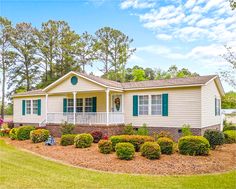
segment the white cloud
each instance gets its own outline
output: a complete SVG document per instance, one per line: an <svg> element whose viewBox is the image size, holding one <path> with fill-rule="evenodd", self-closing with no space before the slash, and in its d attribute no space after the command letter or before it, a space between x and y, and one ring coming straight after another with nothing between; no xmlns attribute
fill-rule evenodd
<svg viewBox="0 0 236 189"><path fill-rule="evenodd" d="M129 9L127 8L139 9L150 8L154 7L156 3L155 4L154 0L145 0L147 1L143 0L124 0L120 5L121 9Z"/></svg>
<svg viewBox="0 0 236 189"><path fill-rule="evenodd" d="M195 5L196 1L197 0L188 0L184 6L187 8L191 8Z"/></svg>
<svg viewBox="0 0 236 189"><path fill-rule="evenodd" d="M158 34L155 36L159 39L164 40L171 40L172 38L172 36L171 35L163 34Z"/></svg>

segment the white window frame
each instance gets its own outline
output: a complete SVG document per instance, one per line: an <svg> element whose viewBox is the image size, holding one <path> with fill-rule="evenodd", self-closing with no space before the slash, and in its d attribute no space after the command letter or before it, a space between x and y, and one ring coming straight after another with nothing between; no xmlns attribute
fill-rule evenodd
<svg viewBox="0 0 236 189"><path fill-rule="evenodd" d="M154 95L150 95L150 106L151 106L150 110L150 114L152 115L159 116L157 115L162 115L162 95L160 94L152 94ZM157 103L155 104L152 103L152 98L155 96L160 96L160 102L158 105ZM160 108L160 112L159 110L158 114L153 114L153 107L159 107Z"/></svg>
<svg viewBox="0 0 236 189"><path fill-rule="evenodd" d="M76 111L77 113L81 113L84 112L84 99L82 98L77 98L76 101ZM82 106L81 106L77 104L78 102L78 100L82 100ZM81 112L77 111L77 108L82 108L82 111Z"/></svg>
<svg viewBox="0 0 236 189"><path fill-rule="evenodd" d="M38 114L38 100L32 100L31 104L32 102L32 111L31 109L32 113L33 114L39 115ZM37 102L37 106L35 108L34 105L35 105L34 102ZM35 113L35 111L36 111L36 112Z"/></svg>
<svg viewBox="0 0 236 189"><path fill-rule="evenodd" d="M73 112L74 110L74 100L73 99L69 99L68 97L67 102L67 112ZM69 101L71 103L72 101L72 105L70 104L69 106ZM69 111L69 109L71 109L72 107L72 111Z"/></svg>
<svg viewBox="0 0 236 189"><path fill-rule="evenodd" d="M25 108L25 114L27 115L31 115L32 113L32 100L25 100L25 105L26 103ZM30 103L29 107L27 105L29 101ZM30 111L29 114L27 110L29 108Z"/></svg>
<svg viewBox="0 0 236 189"><path fill-rule="evenodd" d="M85 98L84 99L84 112L92 112L93 106L93 101L92 97L87 97ZM87 105L86 103L86 99L92 100L91 101L91 105ZM86 111L86 108L91 108L91 111Z"/></svg>
<svg viewBox="0 0 236 189"><path fill-rule="evenodd" d="M221 114L221 99L217 99L216 97L216 116L220 116Z"/></svg>
<svg viewBox="0 0 236 189"><path fill-rule="evenodd" d="M149 107L150 101L149 103L150 97L150 95L138 95L138 115L142 116L149 115L150 109L149 111L150 108ZM147 102L148 102L147 105L145 104L146 105L141 104L143 105L140 105L140 97L143 97L146 96L148 97ZM140 106L148 106L147 107L147 114L140 114Z"/></svg>

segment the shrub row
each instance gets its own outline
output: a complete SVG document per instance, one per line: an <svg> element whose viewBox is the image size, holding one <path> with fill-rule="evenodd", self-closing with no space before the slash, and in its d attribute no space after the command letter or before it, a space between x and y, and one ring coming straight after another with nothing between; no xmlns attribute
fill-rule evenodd
<svg viewBox="0 0 236 189"><path fill-rule="evenodd" d="M50 132L48 130L44 129L35 129L37 130L32 130L30 133L30 139L31 139L33 143L37 143L46 141L48 138L50 134Z"/></svg>
<svg viewBox="0 0 236 189"><path fill-rule="evenodd" d="M63 146L73 145L74 143L74 141L76 134L66 134L61 136L60 144Z"/></svg>
<svg viewBox="0 0 236 189"><path fill-rule="evenodd" d="M34 126L21 126L20 128L19 126L16 132L16 138L19 140L26 140L30 139L30 132L36 129L35 128Z"/></svg>

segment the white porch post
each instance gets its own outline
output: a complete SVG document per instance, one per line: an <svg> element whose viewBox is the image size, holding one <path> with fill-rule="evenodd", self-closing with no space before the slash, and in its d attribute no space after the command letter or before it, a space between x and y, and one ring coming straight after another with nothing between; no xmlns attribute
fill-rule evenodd
<svg viewBox="0 0 236 189"><path fill-rule="evenodd" d="M48 94L46 94L45 101L45 114L46 116L45 121L47 124L48 120L48 116L47 118L48 110Z"/></svg>
<svg viewBox="0 0 236 189"><path fill-rule="evenodd" d="M109 125L109 91L110 91L108 87L106 90L106 124Z"/></svg>
<svg viewBox="0 0 236 189"><path fill-rule="evenodd" d="M75 125L76 121L76 92L73 92L73 118L74 118L73 122Z"/></svg>

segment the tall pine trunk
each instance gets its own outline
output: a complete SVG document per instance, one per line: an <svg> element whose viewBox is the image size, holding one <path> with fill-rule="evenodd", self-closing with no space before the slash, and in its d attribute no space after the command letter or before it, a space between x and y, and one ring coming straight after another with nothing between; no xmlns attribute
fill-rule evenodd
<svg viewBox="0 0 236 189"><path fill-rule="evenodd" d="M6 71L5 68L5 64L3 58L2 59L3 63L2 61L3 66L2 75L2 99L1 112L1 116L3 120L4 118L4 114L5 100L5 81L6 77L5 72Z"/></svg>

